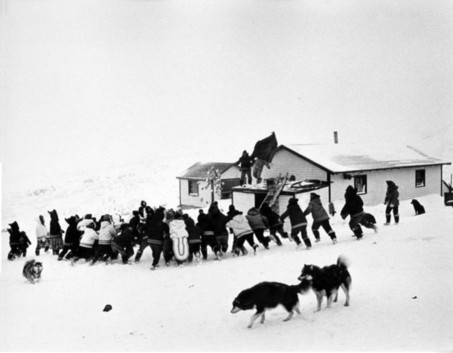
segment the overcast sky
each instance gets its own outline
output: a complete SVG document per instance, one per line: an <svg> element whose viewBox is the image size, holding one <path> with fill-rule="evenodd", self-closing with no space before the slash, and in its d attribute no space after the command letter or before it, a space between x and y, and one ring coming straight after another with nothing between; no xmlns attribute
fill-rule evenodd
<svg viewBox="0 0 453 353"><path fill-rule="evenodd" d="M113 161L117 164L140 160L161 160L176 155L188 157L181 167L181 171L200 159L215 161L235 161L244 149L252 150L255 142L275 131L279 143L311 143L332 142L334 129L339 132L340 142L391 141L416 142L448 125L452 115L453 69L453 1L347 0L293 0L70 0L14 1L0 0L0 160L3 165L3 190L15 187L19 174L45 174L49 177L74 170L104 168Z"/></svg>

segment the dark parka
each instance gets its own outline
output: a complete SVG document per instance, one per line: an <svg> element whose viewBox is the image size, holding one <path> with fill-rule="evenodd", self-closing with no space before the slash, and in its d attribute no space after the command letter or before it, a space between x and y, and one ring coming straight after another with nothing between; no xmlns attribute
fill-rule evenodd
<svg viewBox="0 0 453 353"><path fill-rule="evenodd" d="M48 211L48 212L50 215L51 220L50 223L50 228L49 232L51 236L60 235L63 233L63 232L59 223L59 220L58 215L56 210L52 210L54 211Z"/></svg>
<svg viewBox="0 0 453 353"><path fill-rule="evenodd" d="M289 216L291 224L292 229L298 228L308 224L305 216L298 203L298 199L296 198L291 198L288 202L287 210L281 215L281 219L283 222L285 218Z"/></svg>
<svg viewBox="0 0 453 353"><path fill-rule="evenodd" d="M341 217L344 219L349 215L352 217L359 215L364 212L363 211L363 202L360 196L358 195L357 194L357 190L351 186L348 186L345 193L344 198L345 196L345 204L343 208L340 213Z"/></svg>
<svg viewBox="0 0 453 353"><path fill-rule="evenodd" d="M392 181L386 181L387 185L387 189L384 203L389 205L393 205L394 207L398 207L399 205L399 195L398 186Z"/></svg>
<svg viewBox="0 0 453 353"><path fill-rule="evenodd" d="M214 233L217 236L228 235L228 231L226 227L226 224L229 220L227 216L222 213L219 209L216 202L212 204L209 210L209 214L211 217L212 225Z"/></svg>
<svg viewBox="0 0 453 353"><path fill-rule="evenodd" d="M249 223L252 230L259 229L266 229L269 227L269 223L267 218L260 213L257 208L253 207L253 208L249 209L247 214L246 217Z"/></svg>
<svg viewBox="0 0 453 353"><path fill-rule="evenodd" d="M203 231L201 227L197 224L196 226L194 220L189 217L185 219L186 229L188 233L188 240L189 244L194 244L201 243L201 236Z"/></svg>
<svg viewBox="0 0 453 353"><path fill-rule="evenodd" d="M261 214L265 217L267 218L268 222L269 228L276 228L283 224L281 220L279 215L275 212L272 209L267 203L264 203L261 208Z"/></svg>
<svg viewBox="0 0 453 353"><path fill-rule="evenodd" d="M78 219L76 217L72 216L69 218L64 220L69 224L66 231L64 240L64 244L67 245L79 244L80 238L82 234L77 228Z"/></svg>
<svg viewBox="0 0 453 353"><path fill-rule="evenodd" d="M146 231L148 236L147 243L151 244L164 246L163 245L164 236L169 234L169 228L168 223L164 222L165 216L163 212L158 210L148 219L146 227Z"/></svg>

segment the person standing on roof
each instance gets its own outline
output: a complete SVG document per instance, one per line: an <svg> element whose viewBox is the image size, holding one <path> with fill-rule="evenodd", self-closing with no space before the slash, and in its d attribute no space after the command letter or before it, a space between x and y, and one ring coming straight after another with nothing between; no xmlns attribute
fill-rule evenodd
<svg viewBox="0 0 453 353"><path fill-rule="evenodd" d="M235 165L239 165L241 172L240 184L242 187L246 181L248 185L252 183L252 174L251 172L252 166L254 162L254 158L251 157L246 150L244 150L241 157L239 159L235 164Z"/></svg>

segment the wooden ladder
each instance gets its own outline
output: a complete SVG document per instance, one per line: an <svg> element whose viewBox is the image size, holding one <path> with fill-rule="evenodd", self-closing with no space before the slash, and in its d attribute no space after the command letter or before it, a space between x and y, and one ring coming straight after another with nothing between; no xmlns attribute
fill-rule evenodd
<svg viewBox="0 0 453 353"><path fill-rule="evenodd" d="M286 173L286 174L282 181L277 184L277 186L270 189L260 206L260 208L264 205L262 204L268 203L271 208L274 205L286 184L288 177L288 173ZM280 181L280 176L279 174L278 180Z"/></svg>

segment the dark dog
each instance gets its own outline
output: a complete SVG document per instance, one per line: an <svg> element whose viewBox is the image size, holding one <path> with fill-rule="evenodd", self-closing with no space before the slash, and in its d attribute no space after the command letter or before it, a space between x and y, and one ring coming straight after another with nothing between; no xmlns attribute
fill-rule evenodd
<svg viewBox="0 0 453 353"><path fill-rule="evenodd" d="M298 294L305 294L310 288L310 283L304 282L297 285L288 285L277 282L262 282L252 287L244 290L240 292L233 302L233 307L230 313L236 313L242 310L248 310L256 308L256 312L251 318L248 328L251 328L256 319L261 316L261 323L264 323L265 319L265 310L274 308L281 304L288 311L289 315L284 321L289 321L293 316L295 311L300 315Z"/></svg>
<svg viewBox="0 0 453 353"><path fill-rule="evenodd" d="M33 259L26 262L23 269L23 276L34 285L35 281L39 281L41 277L42 269L43 271L43 266L41 262L37 262Z"/></svg>
<svg viewBox="0 0 453 353"><path fill-rule="evenodd" d="M411 201L411 205L412 203L416 215L420 215L425 213L425 208L420 204L418 200L414 199Z"/></svg>
<svg viewBox="0 0 453 353"><path fill-rule="evenodd" d="M299 279L305 288L309 282L317 298L317 311L321 311L323 296L327 296L327 308L331 306L332 300L336 302L338 298L338 290L340 285L346 296L345 306L349 306L349 292L352 279L347 267L346 261L344 257L340 256L337 261L337 264L332 265L321 268L314 265L304 265L301 274L298 279Z"/></svg>
<svg viewBox="0 0 453 353"><path fill-rule="evenodd" d="M371 224L375 224L377 223L375 217L371 214L369 213L365 213L362 219L362 220Z"/></svg>

